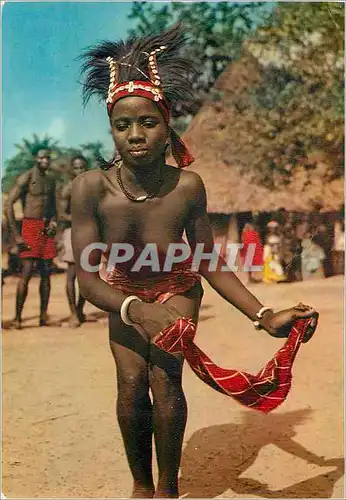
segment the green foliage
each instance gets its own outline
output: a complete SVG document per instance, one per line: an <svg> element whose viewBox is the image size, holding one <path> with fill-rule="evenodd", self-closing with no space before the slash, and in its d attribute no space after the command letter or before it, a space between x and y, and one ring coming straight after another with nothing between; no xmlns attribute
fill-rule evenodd
<svg viewBox="0 0 346 500"><path fill-rule="evenodd" d="M37 153L41 149L47 149L51 150L53 158L58 156L61 152L59 146L59 142L50 137L45 136L41 139L37 134L33 134L32 140L22 138L22 143L15 145L18 151L13 157L5 161L4 175L2 179L2 189L5 193L9 191L13 185L17 177L31 168L32 168L34 159Z"/></svg>
<svg viewBox="0 0 346 500"><path fill-rule="evenodd" d="M35 157L39 150L44 149L48 149L54 151L58 149L58 142L51 138L45 135L41 140L38 135L34 133L32 140L23 139L21 144L16 144L15 146L24 157L33 158Z"/></svg>
<svg viewBox="0 0 346 500"><path fill-rule="evenodd" d="M261 67L258 83L248 90L256 122L260 120L266 124L258 131L262 154L260 163L265 172L267 165L272 170L278 172L288 179L294 171L294 167L303 161L308 162L309 154L316 150L324 151L333 167L329 173L329 180L343 174L344 124L344 5L336 3L279 3L273 14L271 24L265 27L259 28L255 36L245 43L246 50L257 59Z"/></svg>
<svg viewBox="0 0 346 500"><path fill-rule="evenodd" d="M80 145L81 150L84 157L88 160L88 164L89 168L98 168L99 164L99 158L105 156L105 151L103 143L99 141L94 142L90 142Z"/></svg>
<svg viewBox="0 0 346 500"><path fill-rule="evenodd" d="M194 115L205 100L205 95L229 63L239 57L242 43L254 30L259 22L264 23L269 19L271 7L264 2L234 4L226 2L217 2L213 3L203 2L194 3L178 2L171 2L158 8L155 3L141 2L134 2L133 8L129 18L137 21L136 29L130 31L132 35L140 36L150 33L157 33L177 22L183 22L191 44L187 50L187 54L191 59L200 73L195 81L196 99L189 111ZM179 110L173 110L177 116L180 114Z"/></svg>
<svg viewBox="0 0 346 500"><path fill-rule="evenodd" d="M294 3L278 2L273 12L273 4L257 3L201 2L197 3L173 2L158 5L150 2L134 2L130 18L138 22L132 34L141 35L160 31L179 21L183 21L192 43L187 52L201 73L195 83L196 100L189 112L194 115L207 98L223 118L217 126L216 138L226 136L226 143L231 146L226 154L228 162L260 173L262 180L270 184L278 173L287 182L303 162L309 170L308 159L311 152L323 150L331 166L326 173L326 181L343 175L344 151L344 4L327 2ZM105 155L102 142L85 143L73 149L61 146L52 138L34 135L32 140L23 139L16 154L5 162L5 174L3 178L3 191L8 192L17 177L31 167L37 148L52 148L56 157L66 162L75 154L83 154L88 160L90 169L98 166L98 158ZM225 74L228 78L229 65L240 58L244 66L230 82L210 88L227 67ZM177 113L173 124L181 134L190 121Z"/></svg>
<svg viewBox="0 0 346 500"><path fill-rule="evenodd" d="M16 147L19 151L12 157L5 161L4 175L2 181L2 190L6 193L10 191L17 177L26 171L32 168L35 156L39 149L50 149L52 152L52 166L50 170L50 175L64 183L68 180L71 158L77 155L81 155L85 157L88 163L88 169L98 168L98 158L105 155L103 143L99 141L86 143L78 146L75 148L60 146L59 142L50 137L45 136L42 140L34 133L32 141L24 138L20 144L16 144Z"/></svg>
<svg viewBox="0 0 346 500"><path fill-rule="evenodd" d="M328 180L343 174L344 122L344 7L342 3L312 2L308 3L280 2L275 4L259 3L200 2L196 3L174 2L158 6L154 3L135 2L130 18L137 21L137 27L131 34L140 36L149 32L158 32L178 21L183 22L191 42L188 52L200 73L195 83L196 99L189 111L193 117L205 101L213 102L216 107L225 105L230 111L225 113L232 121L232 126L221 125L229 130L229 140L234 142L234 161L248 169L259 172L262 180L269 184L280 178L288 182L298 167L303 163L309 168L308 161L311 152L323 150L333 167L328 170ZM235 78L236 90L228 88L233 84L226 81L217 88L211 88L220 75L230 66L235 67L235 61L243 61L245 66ZM182 133L190 122L179 115L179 110L175 110L173 125ZM237 88L237 81L247 80L241 88Z"/></svg>
<svg viewBox="0 0 346 500"><path fill-rule="evenodd" d="M278 68L272 64L262 69L260 82L257 85L249 90L254 105L260 108L264 108L267 110L276 110L281 112L285 109L292 99L297 94L302 83L301 78L295 76L283 68Z"/></svg>

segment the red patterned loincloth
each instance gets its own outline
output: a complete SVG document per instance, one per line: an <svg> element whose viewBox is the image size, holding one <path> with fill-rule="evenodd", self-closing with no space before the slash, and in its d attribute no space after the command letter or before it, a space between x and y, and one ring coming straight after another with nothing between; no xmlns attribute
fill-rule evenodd
<svg viewBox="0 0 346 500"><path fill-rule="evenodd" d="M162 331L159 338L154 344L170 354L181 353L184 357L195 374L204 382L219 392L232 397L240 403L248 407L267 413L279 406L286 398L291 387L293 362L300 346L306 330L311 320L299 320L295 322L284 345L256 376L237 370L220 368L193 342L196 332L196 325L190 318L182 317Z"/></svg>
<svg viewBox="0 0 346 500"><path fill-rule="evenodd" d="M311 319L296 321L292 328L284 345L256 376L237 370L220 368L194 343L197 326L190 317L182 317L162 331L155 343L157 347L171 354L182 354L195 374L204 382L214 389L233 398L240 403L248 407L267 413L279 406L286 398L291 386L292 376L292 366ZM121 292L135 294L146 301L163 303L173 296L187 291L199 281L199 275L181 266L178 271L161 274L154 278L136 282L118 270L113 270L105 276L105 280Z"/></svg>
<svg viewBox="0 0 346 500"><path fill-rule="evenodd" d="M125 294L130 293L136 295L143 300L147 302L157 302L164 303L172 297L183 293L195 286L200 280L200 276L195 272L186 269L183 274L181 269L176 268L168 273L159 273L159 276L149 276L144 279L136 279L130 278L117 269L114 269L110 272L106 273L105 280L110 285L115 287L118 291Z"/></svg>
<svg viewBox="0 0 346 500"><path fill-rule="evenodd" d="M20 253L20 258L30 258L48 260L52 260L56 255L55 239L42 233L45 227L45 222L43 219L27 218L23 218L21 234L26 244L27 244L32 248L29 250L25 250Z"/></svg>
<svg viewBox="0 0 346 500"><path fill-rule="evenodd" d="M181 294L192 288L201 281L200 274L191 270L192 260L192 256L190 256L184 261L173 265L171 271L167 272L155 272L144 269L138 272L130 272L133 262L119 265L110 269L106 269L106 263L100 274L103 280L124 294L131 293L136 295L143 300L147 302L157 302L164 303L175 295ZM160 254L160 258L163 262L166 255ZM137 258L141 250L136 253Z"/></svg>

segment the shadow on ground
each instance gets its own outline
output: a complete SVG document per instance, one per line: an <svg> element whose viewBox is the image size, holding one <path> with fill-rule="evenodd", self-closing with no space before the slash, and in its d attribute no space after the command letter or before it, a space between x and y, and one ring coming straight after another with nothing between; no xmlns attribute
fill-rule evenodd
<svg viewBox="0 0 346 500"><path fill-rule="evenodd" d="M266 498L328 498L332 496L335 483L344 473L344 461L341 457L327 460L314 454L293 439L296 434L295 427L305 422L311 414L311 410L307 409L287 413L265 415L247 412L243 413L243 422L213 426L199 430L192 435L183 452L180 483L180 494L186 498L213 498L223 494L229 489L237 494L245 496L251 494ZM261 449L268 444L272 444L289 453L309 463L323 467L334 467L335 469L313 477L281 489L273 490L266 484L254 479L239 477L253 465Z"/></svg>
<svg viewBox="0 0 346 500"><path fill-rule="evenodd" d="M23 318L21 326L21 330L28 329L37 328L39 325L39 316L37 315L38 316L27 317ZM10 330L14 328L13 323L14 319L10 319L8 320L4 320L1 322L1 326L3 330ZM62 320L57 320L59 319L52 320L50 319L48 324L44 326L44 328L59 327L62 325ZM37 324L31 324L27 325L26 322L33 320L33 319L37 318Z"/></svg>

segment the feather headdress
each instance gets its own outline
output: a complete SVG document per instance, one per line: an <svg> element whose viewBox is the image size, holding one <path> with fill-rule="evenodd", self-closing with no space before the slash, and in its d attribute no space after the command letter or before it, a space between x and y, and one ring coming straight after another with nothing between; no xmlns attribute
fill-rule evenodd
<svg viewBox="0 0 346 500"><path fill-rule="evenodd" d="M106 41L101 42L96 46L88 49L80 56L84 61L81 71L85 77L83 87L83 101L85 106L92 96L96 96L101 100L107 102L108 113L111 114L114 104L121 98L131 95L139 95L150 99L156 102L163 113L168 123L169 119L170 108L178 102L183 105L193 99L193 92L192 81L195 71L191 61L181 55L181 49L186 43L186 38L181 23L164 32L140 38L132 37L125 41L114 42ZM184 167L191 163L193 159L183 142L171 128L172 152L179 166Z"/></svg>

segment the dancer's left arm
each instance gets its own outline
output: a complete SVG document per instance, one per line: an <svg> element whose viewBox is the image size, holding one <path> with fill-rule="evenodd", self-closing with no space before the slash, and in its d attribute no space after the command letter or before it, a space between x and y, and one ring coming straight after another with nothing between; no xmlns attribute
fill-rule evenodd
<svg viewBox="0 0 346 500"><path fill-rule="evenodd" d="M209 265L210 261L206 260L202 261L200 266L199 271L209 283L215 291L249 318L253 321L257 319L256 313L264 306L242 283L233 272L229 269L221 271L222 267L227 268L226 262L220 257L219 264L216 271L209 271ZM202 181L198 175L194 173L191 177L189 199L192 200L186 228L186 232L189 243L193 251L198 243L204 244L204 253L210 253L213 251L214 243L212 232L206 208L207 204L205 188ZM277 337L284 337L288 334L293 323L296 319L303 318L314 317L313 324L308 336L305 336L305 341L310 339L317 325L318 314L313 308L299 303L298 306L274 313L270 311L264 313L263 317L260 321L261 326L270 334Z"/></svg>

